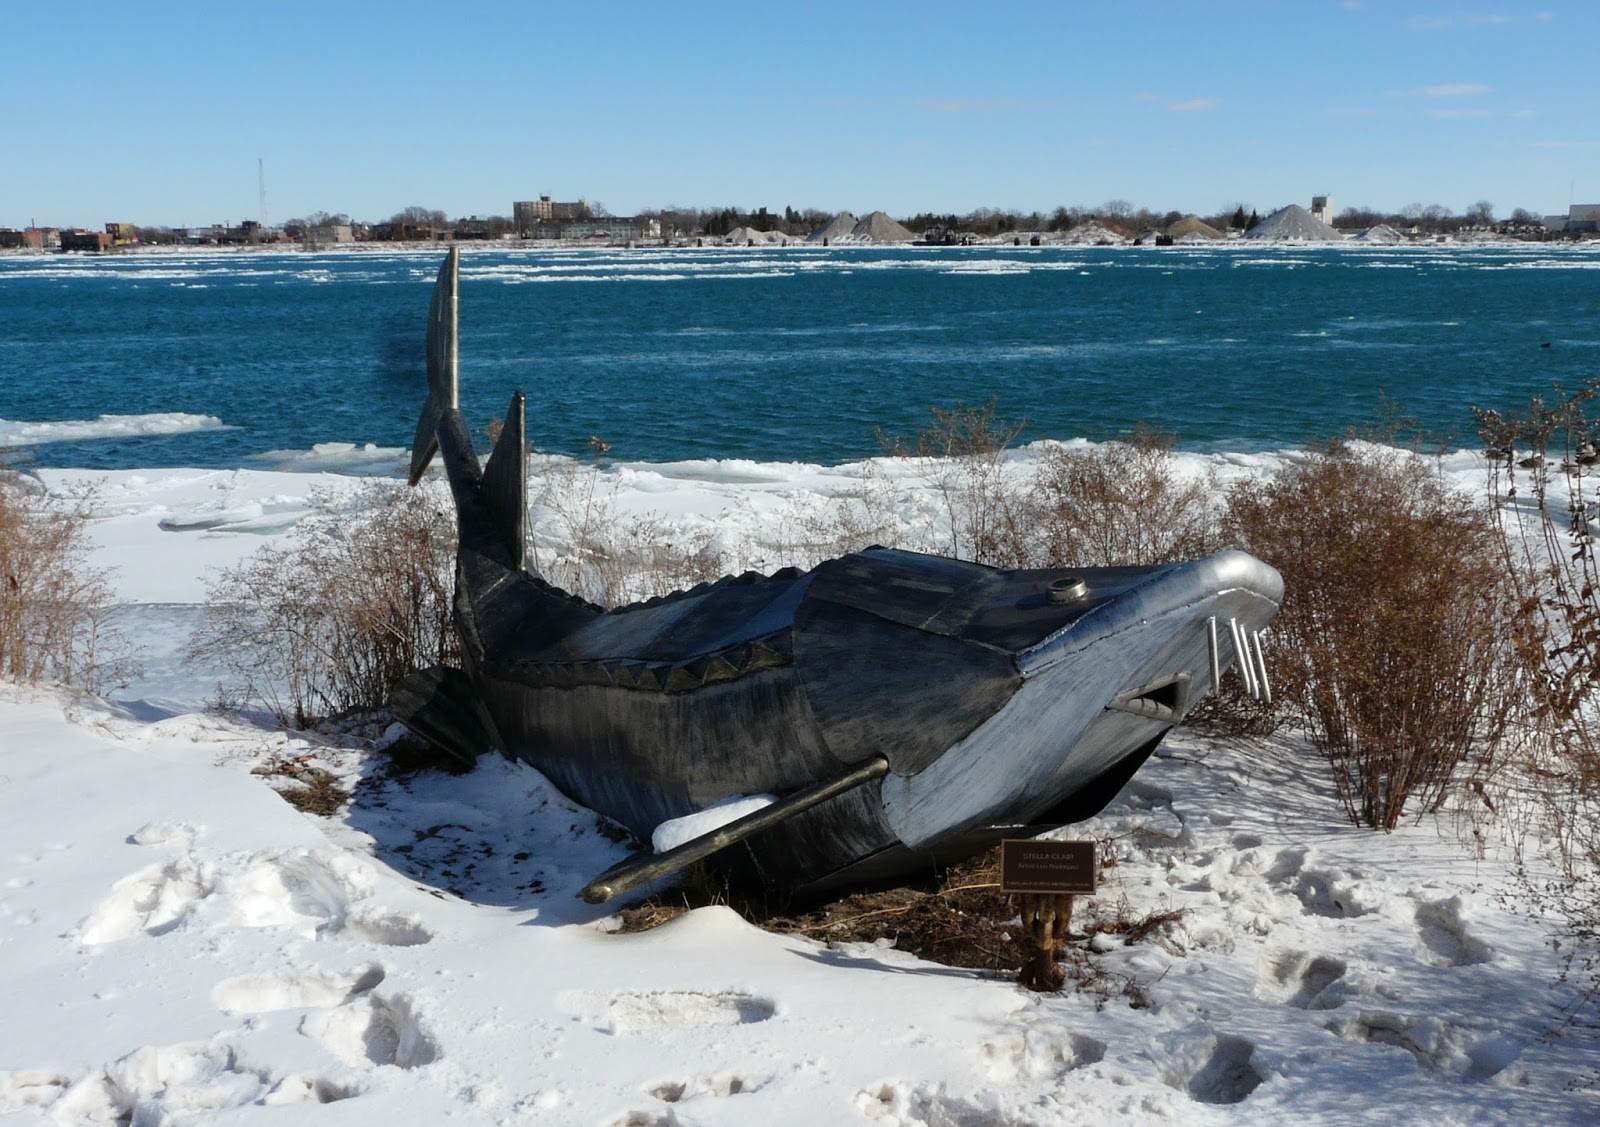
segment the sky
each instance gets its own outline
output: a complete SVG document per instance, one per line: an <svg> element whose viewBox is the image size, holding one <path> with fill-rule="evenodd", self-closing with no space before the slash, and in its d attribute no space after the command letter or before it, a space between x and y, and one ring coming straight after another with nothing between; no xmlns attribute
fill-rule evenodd
<svg viewBox="0 0 1600 1127"><path fill-rule="evenodd" d="M735 4L439 2L208 3L0 0L0 226L196 225L261 218L259 166L271 223L320 211L379 221L412 204L458 216L508 214L515 199L588 199L619 215L668 206L956 213L983 207L1029 211L1124 200L1137 207L1207 214L1242 203L1261 212L1331 193L1335 209L1438 204L1458 213L1485 199L1502 218L1518 207L1546 214L1600 199L1600 4L1329 0L1164 3L972 2Z"/></svg>

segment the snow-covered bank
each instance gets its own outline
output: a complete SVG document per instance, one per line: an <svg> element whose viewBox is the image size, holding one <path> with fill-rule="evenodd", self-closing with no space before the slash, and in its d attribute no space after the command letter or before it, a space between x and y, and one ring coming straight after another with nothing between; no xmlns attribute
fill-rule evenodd
<svg viewBox="0 0 1600 1127"><path fill-rule="evenodd" d="M1076 995L1036 998L1008 983L921 963L885 947L825 945L757 931L723 908L704 909L642 936L609 935L603 915L576 900L577 887L624 852L530 770L494 761L465 776L385 777L377 759L194 714L164 717L38 691L0 690L7 874L0 900L7 972L0 980L0 1107L24 1122L302 1122L306 1102L327 1122L671 1124L1039 1124L1081 1121L1227 1123L1372 1119L1395 1123L1594 1122L1597 1094L1566 1087L1593 1064L1595 1046L1581 1030L1547 1044L1569 994L1550 985L1556 965L1540 927L1497 906L1503 863L1469 858L1448 830L1428 823L1387 837L1349 828L1304 750L1288 744L1219 744L1181 735L1087 831L1112 842L1119 861L1101 895L1187 912L1171 945L1104 946L1103 965L1144 983L1148 1009ZM278 800L251 768L301 756L364 781L346 814L324 821Z"/></svg>
<svg viewBox="0 0 1600 1127"><path fill-rule="evenodd" d="M723 909L704 909L643 935L619 935L574 892L626 850L528 769L488 759L470 774L390 777L380 755L211 716L199 708L213 686L170 661L212 569L238 561L315 509L315 491L350 492L360 480L322 472L143 470L100 475L95 562L112 566L136 634L169 655L116 703L0 686L0 1014L0 1111L20 1122L178 1124L225 1122L668 1124L1002 1125L1107 1122L1595 1123L1597 1092L1570 1088L1600 1055L1590 1030L1545 1040L1572 999L1542 927L1503 906L1511 859L1492 840L1474 857L1449 824L1430 820L1386 836L1348 826L1318 760L1294 740L1215 740L1179 732L1101 817L1082 828L1116 853L1101 894L1139 914L1174 906L1186 912L1170 943L1096 940L1103 967L1140 982L1148 1008L1076 994L1042 998L973 973L925 964L889 948L768 935ZM909 527L939 505L906 462L833 467L720 462L611 466L600 479L615 518L654 513L679 528L714 532L730 556L756 557L818 502L870 486ZM310 766L353 784L353 801L333 819L300 814L270 790ZM1282 462L1286 454L1182 457L1190 470L1234 478ZM1460 453L1444 465L1466 485L1482 479L1482 459ZM52 486L84 475L44 470Z"/></svg>

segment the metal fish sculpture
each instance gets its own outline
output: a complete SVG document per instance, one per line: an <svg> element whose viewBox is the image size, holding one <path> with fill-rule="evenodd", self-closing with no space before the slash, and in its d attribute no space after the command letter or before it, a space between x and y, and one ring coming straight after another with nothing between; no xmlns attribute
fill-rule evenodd
<svg viewBox="0 0 1600 1127"><path fill-rule="evenodd" d="M637 855L594 879L580 895L601 903L712 853L781 891L805 896L901 877L982 850L998 840L1092 817L1112 799L1164 737L1232 666L1255 696L1270 693L1259 636L1278 611L1283 584L1276 570L1237 550L1170 566L1007 570L905 551L870 547L803 572L749 573L633 605L604 610L545 582L528 563L524 398L516 393L490 457L481 466L457 402L457 250L451 249L435 288L428 334L429 395L416 431L410 477L414 485L439 453L453 494L460 538L453 612L461 643L463 670L434 669L409 677L394 693L395 712L425 738L467 759L493 747L538 769L568 795L648 841L656 827L736 796L777 796L764 808L662 853Z"/></svg>

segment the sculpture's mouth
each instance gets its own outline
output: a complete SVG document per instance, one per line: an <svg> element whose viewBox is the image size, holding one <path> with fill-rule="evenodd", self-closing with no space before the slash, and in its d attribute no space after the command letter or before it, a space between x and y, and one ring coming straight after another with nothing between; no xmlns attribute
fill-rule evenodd
<svg viewBox="0 0 1600 1127"><path fill-rule="evenodd" d="M1283 587L1277 571L1242 553L1227 552L1162 572L1146 584L1098 606L1018 658L1024 682L1000 710L919 773L889 776L883 783L884 811L901 842L916 849L983 826L1022 823L1058 806L1066 797L1116 775L1120 765L1182 719L1232 668L1253 696L1268 692L1259 635L1276 614Z"/></svg>

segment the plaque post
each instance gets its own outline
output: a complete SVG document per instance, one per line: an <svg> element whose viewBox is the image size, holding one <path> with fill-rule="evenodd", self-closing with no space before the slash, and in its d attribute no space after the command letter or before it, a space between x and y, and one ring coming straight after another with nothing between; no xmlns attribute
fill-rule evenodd
<svg viewBox="0 0 1600 1127"><path fill-rule="evenodd" d="M1095 843L1007 839L1001 843L1001 891L1012 895L1019 908L1023 925L1028 929L1033 949L1019 976L1019 983L1026 988L1043 992L1060 991L1066 976L1058 962L1058 951L1066 938L1075 896L1096 891Z"/></svg>

